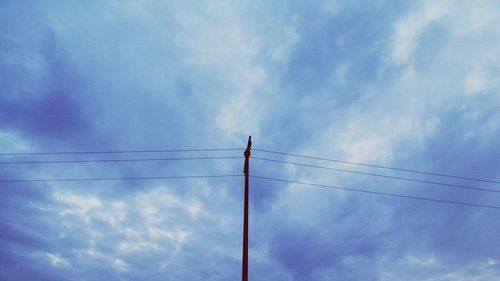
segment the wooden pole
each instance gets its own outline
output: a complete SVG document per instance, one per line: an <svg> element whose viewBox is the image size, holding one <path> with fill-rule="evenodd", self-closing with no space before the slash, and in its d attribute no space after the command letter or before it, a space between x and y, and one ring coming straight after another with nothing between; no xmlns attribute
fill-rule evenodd
<svg viewBox="0 0 500 281"><path fill-rule="evenodd" d="M248 228L249 206L249 160L251 153L251 135L248 139L247 147L244 153L245 158L244 169L245 180L244 203L244 215L243 236L243 247L242 270L242 281L248 281Z"/></svg>

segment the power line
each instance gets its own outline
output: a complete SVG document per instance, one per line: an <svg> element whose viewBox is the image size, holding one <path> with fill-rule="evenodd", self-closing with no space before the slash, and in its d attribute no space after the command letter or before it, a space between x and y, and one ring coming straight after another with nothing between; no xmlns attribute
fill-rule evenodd
<svg viewBox="0 0 500 281"><path fill-rule="evenodd" d="M257 157L252 157L252 159L271 162L300 166L314 168L336 171L352 173L364 175L380 177L392 179L408 181L422 183L438 185L450 187L482 191L500 193L500 190L468 186L446 183L438 182L423 180L401 177L380 174L363 172L343 169L322 166L300 163L284 161Z"/></svg>
<svg viewBox="0 0 500 281"><path fill-rule="evenodd" d="M33 182L68 182L91 181L118 181L141 180L149 180L172 179L184 179L207 178L222 178L237 177L241 177L244 175L227 174L229 175L198 175L176 176L151 176L129 177L111 177L89 178L66 178L44 179L1 179L0 183L10 183Z"/></svg>
<svg viewBox="0 0 500 281"><path fill-rule="evenodd" d="M33 155L67 155L90 154L114 154L137 153L161 153L184 152L202 152L225 151L242 151L242 148L202 148L198 149L167 149L145 150L110 150L88 151L59 151L45 152L41 151L37 152L10 152L0 153L0 156L10 156ZM268 153L312 159L326 161L349 164L370 167L394 170L406 172L437 176L460 179L466 180L477 181L500 184L500 181L468 177L432 172L414 170L378 165L327 158L319 157L295 154L291 153L281 152L263 149L253 148L254 151L258 151ZM104 162L120 162L119 161L101 161ZM0 164L9 164L11 163L0 162ZM60 162L63 163L72 163L70 162ZM26 162L33 162L31 161L23 161Z"/></svg>
<svg viewBox="0 0 500 281"><path fill-rule="evenodd" d="M441 203L453 204L457 205L477 207L487 208L500 210L500 206L496 206L479 204L454 201L421 197L406 195L373 191L354 188L343 187L328 185L311 183L292 180L282 179L267 177L251 175L250 177L260 179L282 182L298 184L311 186L343 190L356 192L374 194L379 195L396 197L401 198L412 199L426 201Z"/></svg>
<svg viewBox="0 0 500 281"><path fill-rule="evenodd" d="M121 159L95 159L83 160L79 159L67 160L53 160L31 161L0 161L0 165L21 164L48 164L71 163L94 163L117 162L140 162L163 161L170 161L193 160L206 160L229 159L242 159L244 156L222 156L218 157L185 157L163 158L135 158L129 159L131 158Z"/></svg>
<svg viewBox="0 0 500 281"><path fill-rule="evenodd" d="M362 163L343 160L334 159L303 155L274 151L270 150L260 149L255 148L252 150L268 153L297 157L304 158L319 160L333 162L348 164L363 166L370 167L400 171L421 174L451 178L466 180L493 183L500 184L500 181L485 179L476 178L445 174L441 173L422 171L393 167Z"/></svg>
<svg viewBox="0 0 500 281"><path fill-rule="evenodd" d="M0 153L0 156L7 156L30 155L62 155L85 154L113 154L136 153L160 153L183 152L202 152L225 151L243 151L243 148L206 148L202 149L169 149L147 150L112 150L90 151L68 151L36 152L10 152Z"/></svg>

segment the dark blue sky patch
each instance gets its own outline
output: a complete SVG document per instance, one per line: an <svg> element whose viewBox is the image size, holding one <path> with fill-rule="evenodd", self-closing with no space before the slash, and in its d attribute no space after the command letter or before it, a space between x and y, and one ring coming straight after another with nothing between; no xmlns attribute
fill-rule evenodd
<svg viewBox="0 0 500 281"><path fill-rule="evenodd" d="M39 54L43 59L48 68L45 76L49 79L41 88L33 87L29 93L20 93L11 98L4 98L0 100L0 119L3 127L14 131L18 131L26 135L60 143L71 142L80 143L93 138L91 131L84 112L83 105L79 103L76 97L80 83L68 61L64 52L58 45L57 40L52 32L48 31L45 38ZM20 86L24 83L30 83L21 79L13 82Z"/></svg>
<svg viewBox="0 0 500 281"><path fill-rule="evenodd" d="M458 104L445 111L440 118L441 122L427 148L423 155L428 159L434 159L429 164L429 169L441 171L451 174L467 175L471 177L497 179L493 170L497 161L495 157L496 153L491 154L488 150L489 145L497 142L497 135L485 137L488 132L486 128L491 124L492 118L495 118L494 109L488 105L490 99L478 99L465 108ZM480 113L474 117L475 111ZM479 106L483 110L477 111Z"/></svg>
<svg viewBox="0 0 500 281"><path fill-rule="evenodd" d="M2 103L1 107L2 111L2 122L5 129L5 127L41 137L48 137L56 141L61 140L85 138L88 134L88 130L85 118L82 113L80 105L70 98L68 92L60 91L56 91L44 97L21 101L17 103Z"/></svg>

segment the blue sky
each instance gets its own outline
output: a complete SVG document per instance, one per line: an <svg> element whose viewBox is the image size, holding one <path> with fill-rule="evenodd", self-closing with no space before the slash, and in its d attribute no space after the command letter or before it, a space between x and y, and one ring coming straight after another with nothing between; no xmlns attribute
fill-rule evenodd
<svg viewBox="0 0 500 281"><path fill-rule="evenodd" d="M494 0L464 1L183 1L0 1L0 152L226 148L243 148L251 134L256 148L499 181L500 153L500 4ZM144 181L0 183L0 280L239 280L241 272L241 253L243 177ZM249 275L252 280L500 280L499 210L388 197L251 178ZM242 158L192 161L12 165L0 164L0 179L75 178L242 174ZM250 160L252 174L276 178L485 205L500 206L500 194L403 181L254 160ZM430 181L500 190L500 184L418 175L380 169L275 155L254 150L252 156ZM168 154L3 156L1 161L85 159L105 158L242 156L243 150Z"/></svg>

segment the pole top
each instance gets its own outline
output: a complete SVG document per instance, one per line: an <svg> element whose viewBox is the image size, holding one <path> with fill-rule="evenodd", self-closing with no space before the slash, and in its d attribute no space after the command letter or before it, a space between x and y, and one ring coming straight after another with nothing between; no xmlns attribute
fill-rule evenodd
<svg viewBox="0 0 500 281"><path fill-rule="evenodd" d="M249 136L248 140L247 147L244 153L245 157L248 158L250 157L251 151L250 153L252 143L251 138L251 136Z"/></svg>

